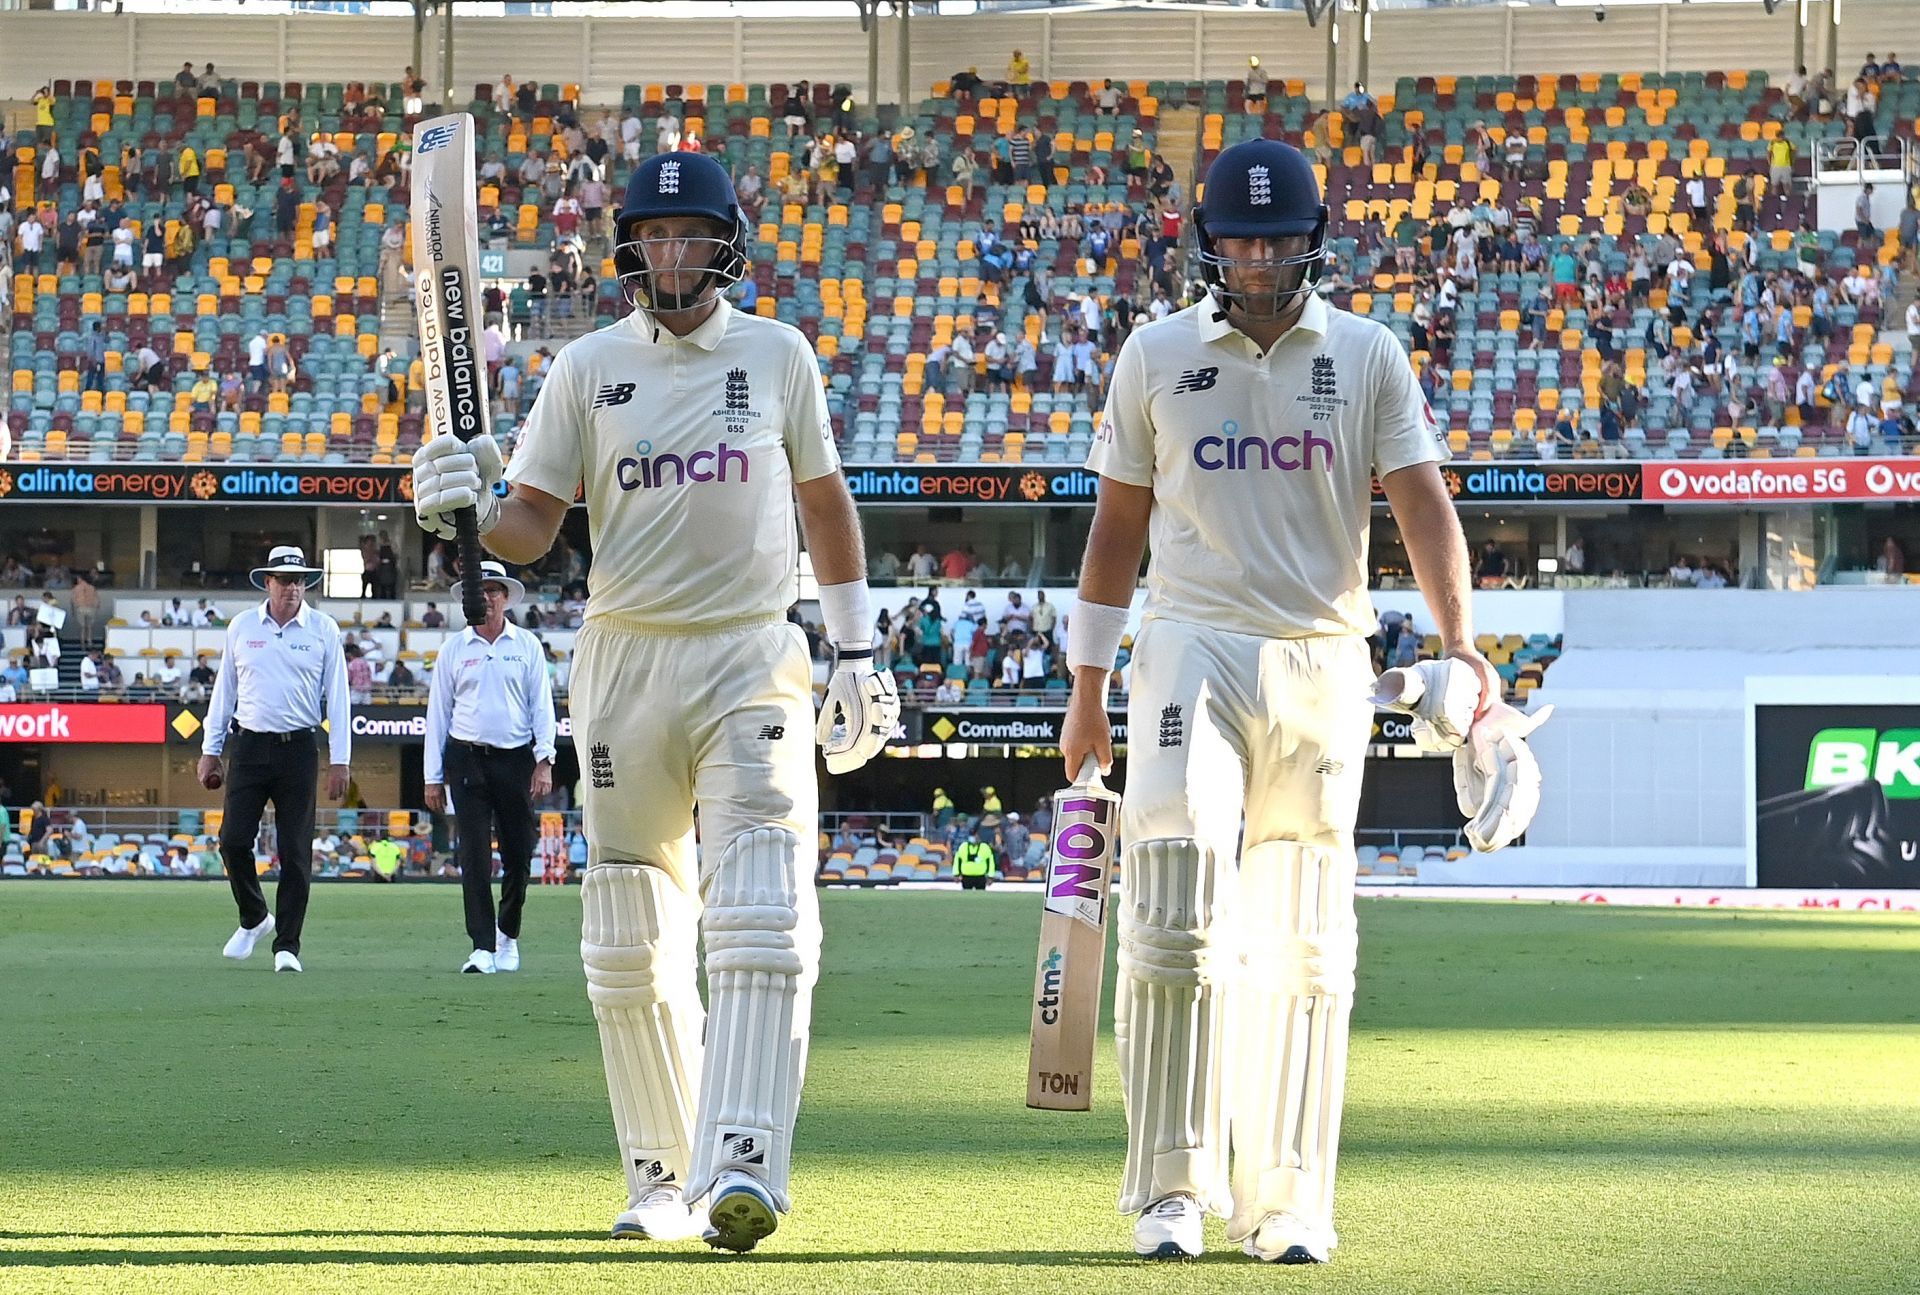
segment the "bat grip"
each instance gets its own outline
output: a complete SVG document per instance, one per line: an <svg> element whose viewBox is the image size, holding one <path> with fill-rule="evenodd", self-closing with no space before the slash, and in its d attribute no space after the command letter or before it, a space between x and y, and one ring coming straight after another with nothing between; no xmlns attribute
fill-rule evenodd
<svg viewBox="0 0 1920 1295"><path fill-rule="evenodd" d="M483 593L481 563L484 558L479 536L477 513L473 507L459 509L456 514L456 547L461 579L462 608L468 625L477 626L486 620L486 605Z"/></svg>
<svg viewBox="0 0 1920 1295"><path fill-rule="evenodd" d="M1083 760L1074 781L1075 786L1090 786L1099 781L1099 766L1097 754L1089 753Z"/></svg>

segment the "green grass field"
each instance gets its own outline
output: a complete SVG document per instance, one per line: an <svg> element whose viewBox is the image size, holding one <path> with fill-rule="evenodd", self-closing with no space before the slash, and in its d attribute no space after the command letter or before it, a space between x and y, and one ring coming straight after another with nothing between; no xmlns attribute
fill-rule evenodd
<svg viewBox="0 0 1920 1295"><path fill-rule="evenodd" d="M1266 1269L1222 1243L1196 1266L1146 1266L1127 1257L1128 1226L1113 1210L1123 1139L1110 1045L1093 1115L1031 1113L1020 1104L1037 903L1033 894L826 894L826 958L796 1162L796 1212L760 1254L723 1258L694 1243L651 1248L601 1239L624 1198L577 952L578 890L535 889L519 976L464 977L457 888L320 887L306 935L306 975L274 977L265 951L239 966L216 956L233 920L224 886L147 883L0 884L0 1291L707 1292L1233 1291L1277 1288L1386 1293L1870 1293L1920 1290L1920 919L1367 901L1342 1166L1341 1249L1326 1269Z"/></svg>

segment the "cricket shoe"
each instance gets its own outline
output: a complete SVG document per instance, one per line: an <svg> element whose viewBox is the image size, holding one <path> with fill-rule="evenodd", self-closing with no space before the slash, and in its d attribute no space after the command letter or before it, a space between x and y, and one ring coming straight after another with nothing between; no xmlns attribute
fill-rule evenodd
<svg viewBox="0 0 1920 1295"><path fill-rule="evenodd" d="M281 950L275 954L274 965L274 972L288 972L299 973L304 970L298 957L290 951Z"/></svg>
<svg viewBox="0 0 1920 1295"><path fill-rule="evenodd" d="M516 972L520 967L520 954L516 939L507 937L502 933L496 930L496 949L494 955L494 963L496 971L504 973Z"/></svg>
<svg viewBox="0 0 1920 1295"><path fill-rule="evenodd" d="M475 948L470 954L459 970L464 974L494 974L496 970L496 958L493 952Z"/></svg>
<svg viewBox="0 0 1920 1295"><path fill-rule="evenodd" d="M1134 1248L1136 1255L1145 1258L1163 1260L1194 1259L1200 1257L1204 1250L1203 1233L1204 1214L1196 1199L1188 1194L1172 1194L1149 1205L1137 1218L1134 1229Z"/></svg>
<svg viewBox="0 0 1920 1295"><path fill-rule="evenodd" d="M751 1175L742 1171L732 1170L720 1174L713 1188L704 1238L709 1246L741 1253L753 1250L758 1242L773 1233L778 1225L778 1215L772 1195L767 1188Z"/></svg>
<svg viewBox="0 0 1920 1295"><path fill-rule="evenodd" d="M245 960L250 956L259 940L272 932L276 923L270 913L260 924L251 928L242 926L236 929L223 948L221 956L236 960Z"/></svg>
<svg viewBox="0 0 1920 1295"><path fill-rule="evenodd" d="M1314 1228L1292 1214L1282 1211L1268 1214L1253 1234L1242 1244L1247 1255L1264 1262L1294 1265L1327 1263L1338 1239L1331 1228Z"/></svg>
<svg viewBox="0 0 1920 1295"><path fill-rule="evenodd" d="M617 1216L611 1231L612 1238L618 1240L630 1239L672 1241L691 1239L702 1235L705 1230L704 1222L686 1202L680 1187L662 1186L646 1192L637 1204Z"/></svg>

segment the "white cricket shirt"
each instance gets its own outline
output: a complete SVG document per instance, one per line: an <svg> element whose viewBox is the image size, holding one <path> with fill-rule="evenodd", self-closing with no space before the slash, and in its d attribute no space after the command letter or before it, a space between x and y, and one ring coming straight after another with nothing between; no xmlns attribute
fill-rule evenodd
<svg viewBox="0 0 1920 1295"><path fill-rule="evenodd" d="M532 744L536 761L554 758L556 722L552 691L542 646L531 633L509 622L492 644L470 627L444 644L437 655L431 679L425 737L424 780L427 784L443 784L443 752L448 738L510 749Z"/></svg>
<svg viewBox="0 0 1920 1295"><path fill-rule="evenodd" d="M223 753L231 722L251 731L275 733L318 727L327 720L331 764L349 764L351 743L350 702L340 630L335 620L303 603L297 615L283 626L272 620L264 602L239 612L227 626L225 650L207 710L203 754L217 757Z"/></svg>
<svg viewBox="0 0 1920 1295"><path fill-rule="evenodd" d="M655 326L645 311L568 344L556 357L516 445L505 479L571 501L584 480L593 555L586 616L613 615L666 629L685 629L783 613L798 597L798 552L793 485L838 471L839 459L815 356L803 333L783 323L735 311L724 300L698 329L683 339Z"/></svg>
<svg viewBox="0 0 1920 1295"><path fill-rule="evenodd" d="M1264 638L1371 633L1375 626L1365 580L1372 479L1412 465L1446 460L1450 453L1419 389L1408 357L1388 328L1309 296L1299 322L1263 356L1254 342L1227 322L1212 294L1192 306L1134 330L1117 358L1104 425L1087 462L1100 475L1154 490L1145 614Z"/></svg>

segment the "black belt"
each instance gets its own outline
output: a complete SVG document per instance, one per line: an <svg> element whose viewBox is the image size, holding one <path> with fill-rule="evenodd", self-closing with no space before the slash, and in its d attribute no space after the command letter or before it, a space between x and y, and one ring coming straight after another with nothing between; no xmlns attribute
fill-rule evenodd
<svg viewBox="0 0 1920 1295"><path fill-rule="evenodd" d="M321 730L317 727L304 728L282 732L250 730L236 724L232 728L233 733L246 735L280 743L289 743L304 740L310 743Z"/></svg>
<svg viewBox="0 0 1920 1295"><path fill-rule="evenodd" d="M496 746L449 737L448 744L459 747L477 755L515 755L531 751L531 742L512 748Z"/></svg>

